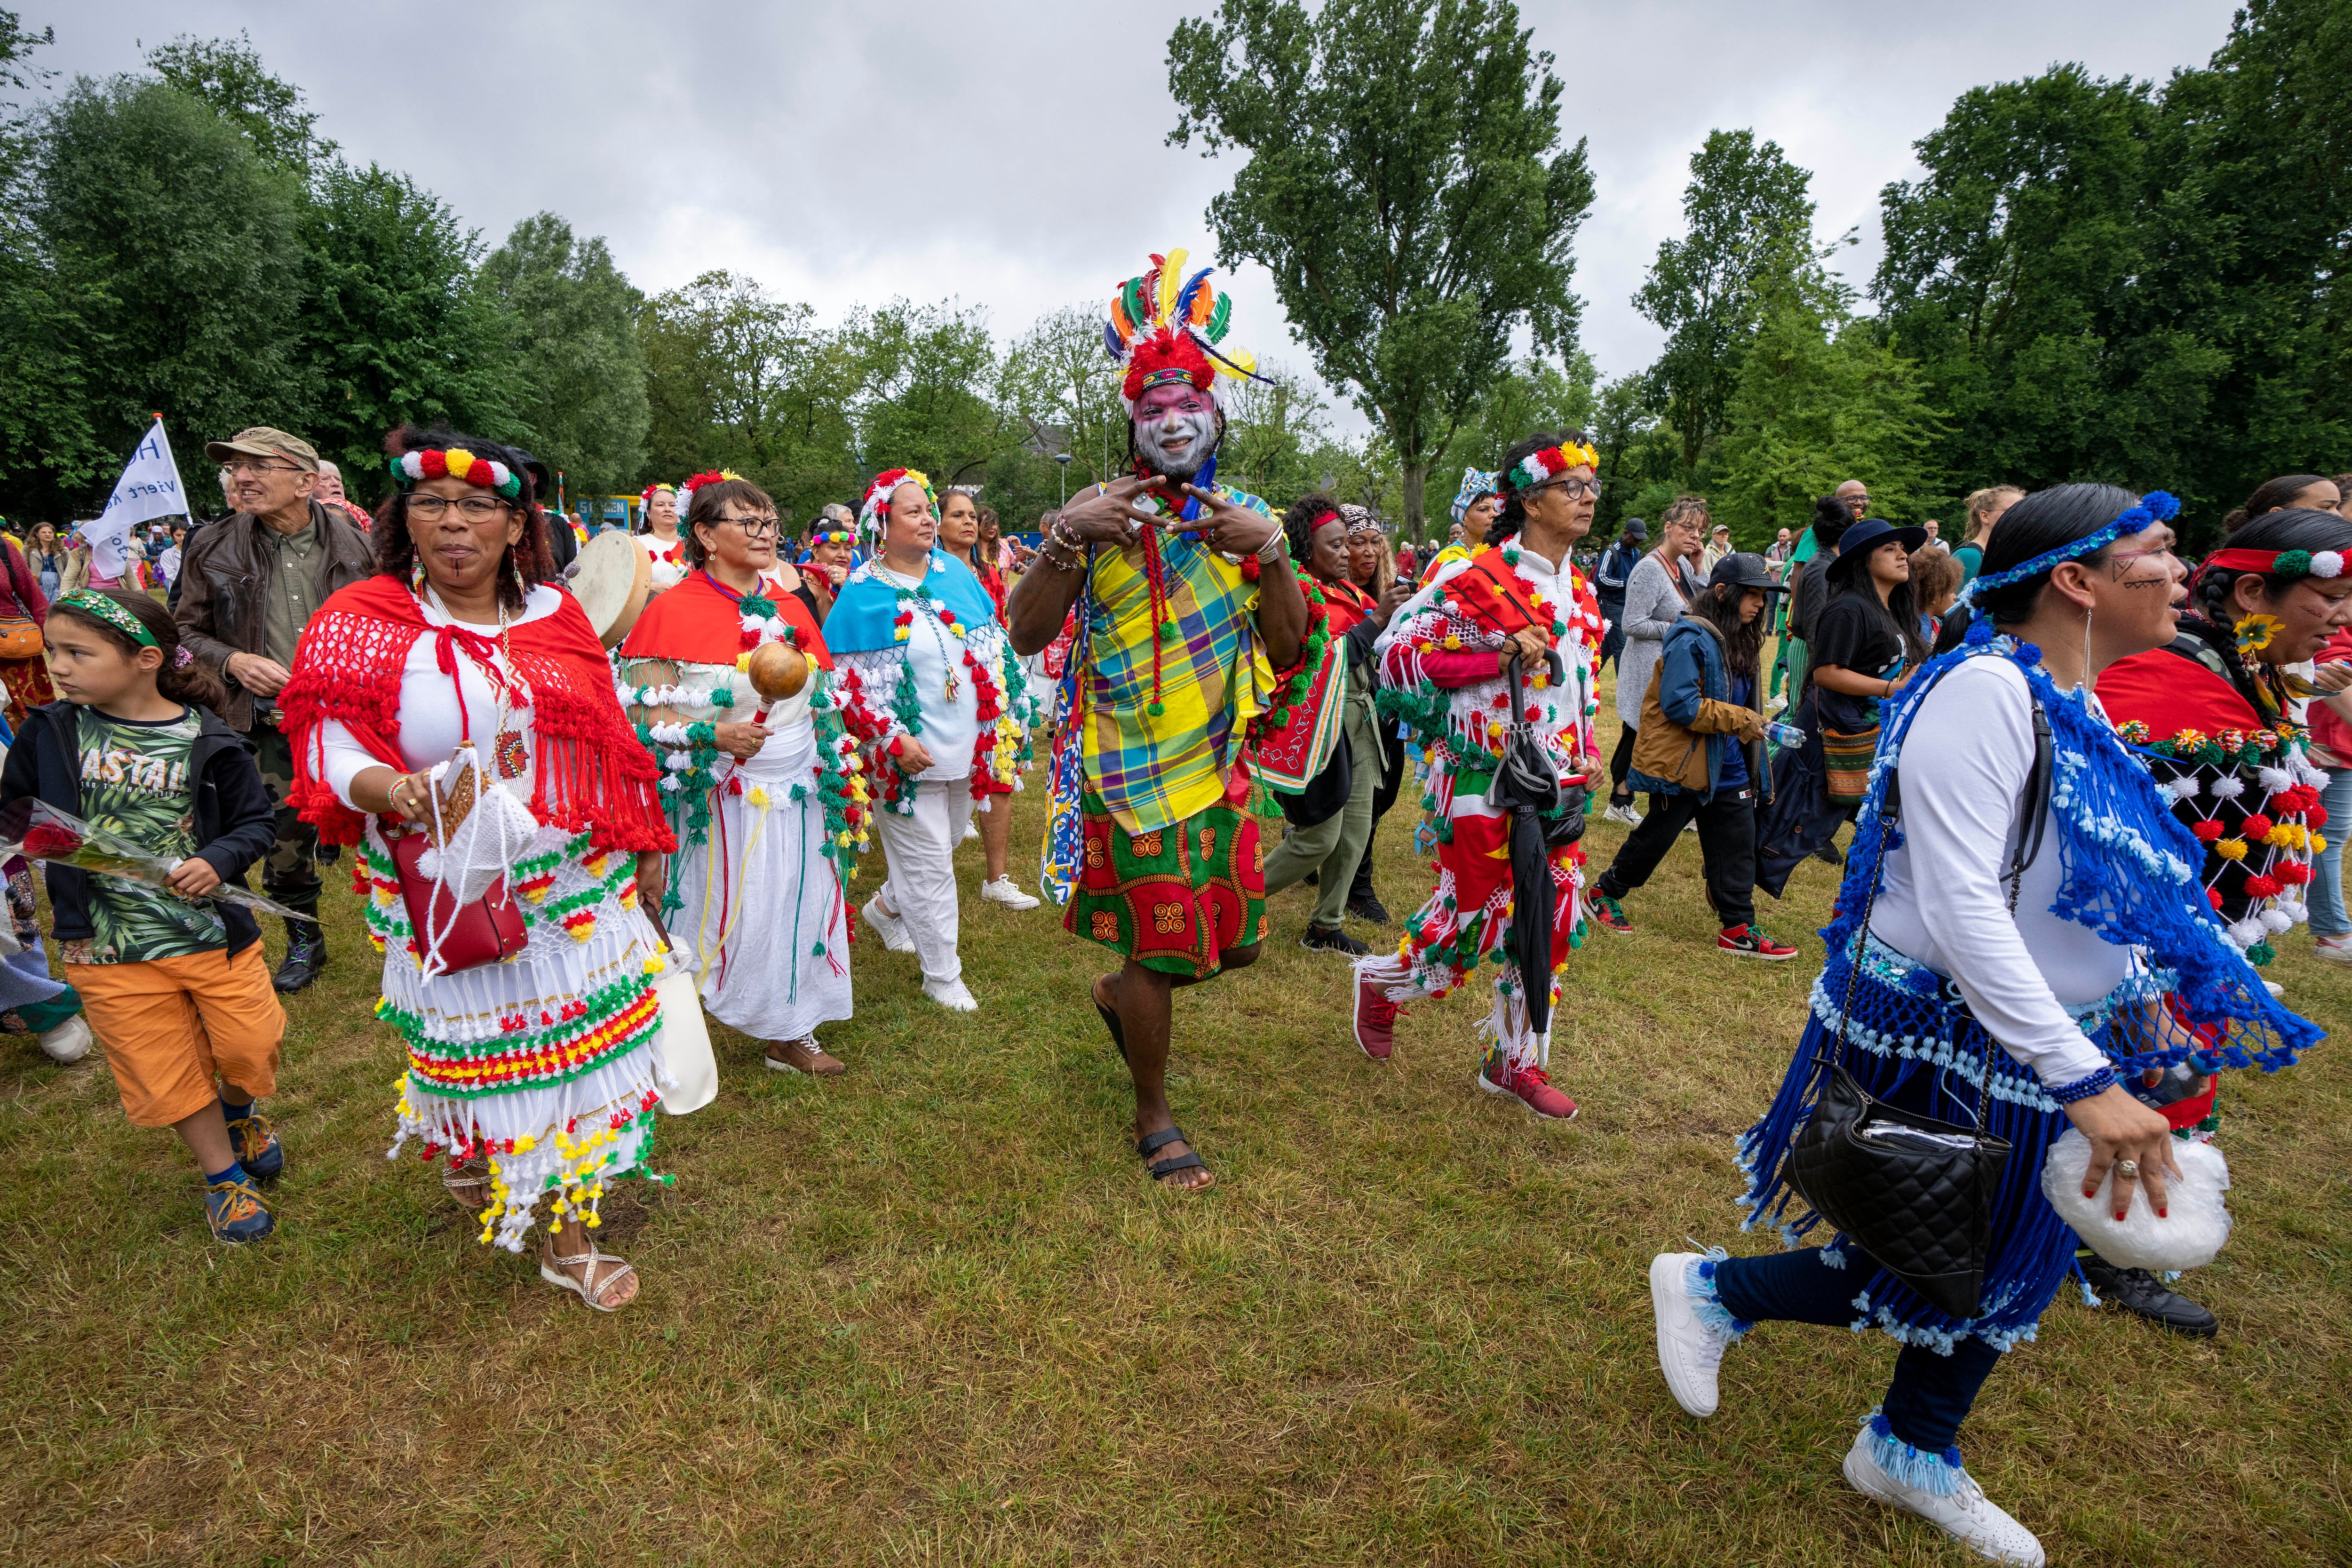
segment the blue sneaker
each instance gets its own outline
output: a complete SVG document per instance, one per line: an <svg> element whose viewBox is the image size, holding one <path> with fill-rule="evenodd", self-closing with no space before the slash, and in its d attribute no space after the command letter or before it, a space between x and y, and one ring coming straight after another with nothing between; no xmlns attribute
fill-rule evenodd
<svg viewBox="0 0 2352 1568"><path fill-rule="evenodd" d="M275 1221L252 1182L232 1178L223 1182L207 1184L205 1194L206 1215L215 1240L226 1244L241 1245L263 1240L274 1231Z"/></svg>
<svg viewBox="0 0 2352 1568"><path fill-rule="evenodd" d="M268 1119L256 1112L226 1122L235 1153L247 1173L260 1183L274 1182L282 1173L285 1162L280 1141Z"/></svg>

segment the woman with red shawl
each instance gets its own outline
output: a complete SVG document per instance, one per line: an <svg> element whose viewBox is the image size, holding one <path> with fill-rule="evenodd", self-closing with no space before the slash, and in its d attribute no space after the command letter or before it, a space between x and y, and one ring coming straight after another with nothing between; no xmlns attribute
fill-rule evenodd
<svg viewBox="0 0 2352 1568"><path fill-rule="evenodd" d="M551 1197L551 1233L540 1274L602 1312L625 1306L638 1292L634 1269L591 1241L606 1180L646 1170L658 1089L657 941L637 907L638 876L653 880L675 840L659 805L658 771L622 714L602 647L577 602L555 585L545 522L519 453L474 437L404 426L386 440L395 491L373 531L378 574L331 595L304 632L282 700L298 767L292 802L329 843L361 844L354 870L373 938L386 954L378 1016L397 1027L408 1047L394 1152L413 1135L449 1165L444 1184L482 1220L481 1239L520 1252L542 1194ZM506 911L523 944L500 962L470 939L488 910ZM413 931L406 891L415 891L427 930Z"/></svg>
<svg viewBox="0 0 2352 1568"><path fill-rule="evenodd" d="M5 555L5 570L0 570L0 686L5 688L5 718L12 734L22 728L30 709L57 700L41 648L41 626L48 609L48 599L37 582L26 559L14 541L0 537L0 555Z"/></svg>

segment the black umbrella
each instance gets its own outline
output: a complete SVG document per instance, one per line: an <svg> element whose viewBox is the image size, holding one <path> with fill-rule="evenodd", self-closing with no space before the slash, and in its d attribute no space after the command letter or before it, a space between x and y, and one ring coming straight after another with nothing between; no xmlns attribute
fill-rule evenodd
<svg viewBox="0 0 2352 1568"><path fill-rule="evenodd" d="M1501 759L1486 796L1489 805L1508 812L1514 902L1508 948L1522 980L1530 1027L1538 1036L1548 1029L1550 1011L1551 957L1556 896L1549 855L1554 848L1576 842L1583 832L1583 791L1562 784L1552 760L1528 720L1520 664L1514 658L1506 667L1513 718L1503 737ZM1566 670L1558 652L1547 653L1552 683L1565 683Z"/></svg>

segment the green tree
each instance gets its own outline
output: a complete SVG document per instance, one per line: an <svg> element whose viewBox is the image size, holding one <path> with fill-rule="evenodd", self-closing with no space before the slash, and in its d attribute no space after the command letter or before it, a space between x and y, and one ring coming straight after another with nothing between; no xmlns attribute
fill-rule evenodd
<svg viewBox="0 0 2352 1568"><path fill-rule="evenodd" d="M820 329L810 306L772 300L752 280L716 270L649 300L641 311L638 332L648 371L649 471L672 482L699 471L730 468L759 482L803 521L826 500L854 500L862 486L850 406L865 371L856 353L838 335Z"/></svg>
<svg viewBox="0 0 2352 1568"><path fill-rule="evenodd" d="M1637 310L1668 334L1666 344L1650 373L1664 422L1678 440L1682 483L1695 485L1709 443L1718 436L1746 350L1759 326L1765 297L1780 279L1812 258L1814 205L1808 194L1810 173L1789 163L1775 142L1757 143L1752 130L1712 132L1691 160L1692 176L1685 195L1685 237L1662 242L1644 284L1633 299Z"/></svg>
<svg viewBox="0 0 2352 1568"><path fill-rule="evenodd" d="M1433 474L1444 492L1463 467L1495 470L1507 448L1538 432L1590 431L1598 410L1597 374L1590 356L1577 350L1559 363L1533 355L1502 371L1482 390L1465 419L1433 466Z"/></svg>
<svg viewBox="0 0 2352 1568"><path fill-rule="evenodd" d="M992 337L980 310L942 304L919 307L901 299L881 308L853 312L841 334L859 370L852 407L864 468L869 473L903 466L924 471L938 485L971 482L974 473L1022 437L996 399L998 363Z"/></svg>
<svg viewBox="0 0 2352 1568"><path fill-rule="evenodd" d="M312 394L287 428L300 431L343 467L353 495L371 499L382 485L384 434L401 423L446 424L488 438L529 444L533 434L523 415L525 389L512 333L499 310L472 285L479 245L446 205L407 178L373 164L358 170L336 159L321 167L299 225L305 270L296 353Z"/></svg>
<svg viewBox="0 0 2352 1568"><path fill-rule="evenodd" d="M1852 317L1850 290L1810 267L1789 278L1769 296L1724 416L1726 426L1711 465L1708 491L1714 520L1729 524L1740 547L1762 550L1780 527L1801 528L1810 521L1812 501L1847 479L1861 478L1869 485L1874 515L1903 521L1918 521L1949 500L1931 463L1941 424L1926 402L1916 366L1894 352L1869 323Z"/></svg>
<svg viewBox="0 0 2352 1568"><path fill-rule="evenodd" d="M1593 197L1584 142L1560 151L1559 81L1507 0L1329 0L1311 14L1297 0L1223 0L1213 18L1180 22L1168 45L1169 82L1181 114L1170 141L1184 146L1199 136L1205 156L1239 149L1250 157L1206 214L1226 265L1251 258L1267 267L1292 326L1306 340L1319 374L1377 421L1402 464L1402 521L1419 530L1429 468L1508 357L1514 334L1525 329L1541 350L1563 354L1574 348L1580 303L1570 290L1573 240Z"/></svg>
<svg viewBox="0 0 2352 1568"><path fill-rule="evenodd" d="M617 269L603 237L577 240L567 222L552 214L541 213L517 224L504 243L483 260L477 276L483 292L505 314L522 386L519 413L530 430L533 454L563 475L570 494L611 494L636 489L646 459L649 414L646 360L637 337L637 318L645 299Z"/></svg>
<svg viewBox="0 0 2352 1568"><path fill-rule="evenodd" d="M166 84L205 104L246 135L265 162L293 172L307 173L314 163L333 155L337 144L316 135L317 114L305 107L300 89L269 73L246 32L234 39L199 39L184 34L149 51L145 62Z"/></svg>
<svg viewBox="0 0 2352 1568"><path fill-rule="evenodd" d="M44 121L31 219L62 291L74 304L92 440L120 461L156 409L184 444L260 422L301 429L310 407L311 367L300 352L306 258L301 234L305 195L299 177L260 157L247 138L202 102L160 82L123 78L103 84L78 80Z"/></svg>
<svg viewBox="0 0 2352 1568"><path fill-rule="evenodd" d="M1025 446L1048 461L1056 451L1071 453L1071 484L1106 482L1125 469L1128 422L1120 398L1121 372L1105 352L1100 308L1075 304L1044 315L1010 346L1000 365L997 400L1025 430Z"/></svg>
<svg viewBox="0 0 2352 1568"><path fill-rule="evenodd" d="M1227 391L1223 405L1228 426L1219 450L1218 479L1260 497L1278 510L1317 486L1319 475L1314 461L1328 438L1328 408L1319 395L1300 376L1274 363L1260 363L1257 373L1265 379L1242 383Z"/></svg>

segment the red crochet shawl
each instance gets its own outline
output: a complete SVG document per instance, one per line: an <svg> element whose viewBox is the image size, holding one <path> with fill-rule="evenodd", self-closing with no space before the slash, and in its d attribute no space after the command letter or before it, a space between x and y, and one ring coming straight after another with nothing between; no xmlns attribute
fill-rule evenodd
<svg viewBox="0 0 2352 1568"><path fill-rule="evenodd" d="M554 614L512 627L507 637L509 662L527 685L536 765L532 811L541 821L571 831L591 831L596 847L637 852L675 850L675 838L663 812L657 788L660 772L620 710L604 651L576 600L564 592ZM416 596L397 579L379 574L332 594L306 627L298 647L291 680L278 698L298 771L289 800L330 844L357 843L365 819L339 801L324 776L323 724L341 721L369 752L389 766L406 771L398 745L401 687L406 657L419 636L440 636L444 668L453 668L471 633L428 626Z"/></svg>

